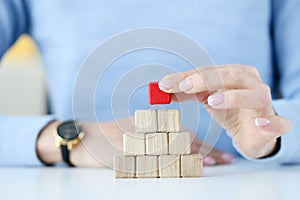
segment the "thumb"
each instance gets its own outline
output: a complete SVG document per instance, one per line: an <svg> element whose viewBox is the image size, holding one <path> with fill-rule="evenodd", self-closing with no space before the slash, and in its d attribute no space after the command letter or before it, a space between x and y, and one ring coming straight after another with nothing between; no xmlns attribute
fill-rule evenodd
<svg viewBox="0 0 300 200"><path fill-rule="evenodd" d="M292 126L291 122L289 119L279 115L275 115L266 118L264 117L260 117L255 119L255 124L256 126L261 128L262 129L266 132L270 132L278 134L276 136L278 137L283 135L287 133L291 130Z"/></svg>

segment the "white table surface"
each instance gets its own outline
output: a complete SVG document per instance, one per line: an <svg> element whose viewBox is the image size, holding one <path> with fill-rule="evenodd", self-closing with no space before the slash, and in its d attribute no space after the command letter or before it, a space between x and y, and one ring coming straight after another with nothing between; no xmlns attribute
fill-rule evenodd
<svg viewBox="0 0 300 200"><path fill-rule="evenodd" d="M204 172L204 177L199 178L171 179L114 179L113 170L107 169L46 168L0 168L0 199L53 199L51 200L68 199L140 199L144 200L151 199L162 199L166 200L185 199L195 199L199 200L218 199L228 199L232 200L237 199L250 199L248 200L267 199L273 200L282 199L300 199L300 165L288 166L280 166L272 164L252 163L248 161L238 160L234 164L223 166L205 167Z"/></svg>

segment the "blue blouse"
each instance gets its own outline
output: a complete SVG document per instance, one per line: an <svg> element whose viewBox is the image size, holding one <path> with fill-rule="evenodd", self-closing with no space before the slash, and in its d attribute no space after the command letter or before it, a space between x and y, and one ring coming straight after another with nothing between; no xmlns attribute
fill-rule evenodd
<svg viewBox="0 0 300 200"><path fill-rule="evenodd" d="M274 156L259 161L271 161L282 163L300 162L300 125L299 121L300 102L300 0L265 0L259 1L219 0L174 0L170 1L148 0L139 1L135 0L89 0L85 1L75 0L71 1L61 0L42 1L38 0L0 0L0 58L22 33L27 33L34 39L40 50L44 60L48 86L50 110L50 115L32 117L26 116L14 116L0 115L0 165L42 165L36 154L36 139L39 132L48 122L54 119L63 120L73 118L72 105L72 98L73 86L79 69L82 63L89 54L97 45L113 35L136 28L151 27L158 27L170 29L183 33L202 45L217 65L236 63L251 65L257 67L264 81L271 87L274 99L273 104L277 113L287 117L292 121L293 127L291 131L282 137L280 151ZM133 68L144 63L161 63L172 67L174 71L183 71L191 69L190 65L176 56L152 50L147 50L128 55L115 62L99 81L99 86L96 90L95 105L98 121L113 120L110 101L113 89L121 78ZM129 115L136 109L148 108L146 88L142 87L133 96L129 105ZM238 151L228 134L221 134L215 147L239 155ZM211 118L200 105L200 125L197 133L202 139L206 133ZM189 127L188 119L184 119L187 123L182 125Z"/></svg>

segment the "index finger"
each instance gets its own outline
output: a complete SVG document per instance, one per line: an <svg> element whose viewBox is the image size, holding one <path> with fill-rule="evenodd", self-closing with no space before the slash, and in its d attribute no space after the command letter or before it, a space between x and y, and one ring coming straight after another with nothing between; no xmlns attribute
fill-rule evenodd
<svg viewBox="0 0 300 200"><path fill-rule="evenodd" d="M179 87L179 84L177 83L180 83L188 77L196 73L201 73L201 71L208 70L216 67L212 66L208 66L206 67L202 67L187 71L178 73L170 74L164 77L159 83L159 88L164 91L170 93L178 93L182 92Z"/></svg>
<svg viewBox="0 0 300 200"><path fill-rule="evenodd" d="M256 68L249 66L241 65L237 65L228 65L216 67L217 66L207 67L202 67L192 70L185 72L174 74L168 75L161 80L159 84L161 90L170 93L178 93L182 92L189 93L195 93L214 90L225 89L239 89L256 88L261 81L259 74Z"/></svg>

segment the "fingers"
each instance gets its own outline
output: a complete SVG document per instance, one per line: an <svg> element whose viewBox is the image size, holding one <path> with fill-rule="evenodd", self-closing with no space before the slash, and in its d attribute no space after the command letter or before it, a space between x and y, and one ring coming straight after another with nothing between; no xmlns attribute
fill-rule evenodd
<svg viewBox="0 0 300 200"><path fill-rule="evenodd" d="M292 126L290 120L282 116L276 115L268 117L260 117L255 119L254 122L257 127L260 127L265 135L265 137L271 137L269 138L279 137L287 133L291 130Z"/></svg>
<svg viewBox="0 0 300 200"><path fill-rule="evenodd" d="M175 101L196 100L202 103L208 103L212 108L219 109L239 109L241 108L246 109L261 110L271 105L271 94L269 86L263 83L256 68L247 66L237 65L225 65L227 66L213 67L203 67L181 73L171 74L162 79L160 83L160 86L164 91L173 93L172 96L172 100ZM210 93L214 93L211 96Z"/></svg>
<svg viewBox="0 0 300 200"><path fill-rule="evenodd" d="M193 100L201 102L205 102L210 94L210 93L206 91L207 92L203 92L195 94L190 94L180 93L172 94L171 97L173 102L180 102L189 100Z"/></svg>
<svg viewBox="0 0 300 200"><path fill-rule="evenodd" d="M160 89L166 92L172 93L176 93L180 92L180 90L178 86L178 83L182 82L185 78L195 73L202 71L214 69L217 68L214 66L209 66L207 67L203 67L191 70L185 72L179 73L170 74L164 77L159 83L159 85Z"/></svg>
<svg viewBox="0 0 300 200"><path fill-rule="evenodd" d="M267 86L260 86L259 89L250 89L230 90L216 93L208 97L207 101L210 106L216 109L236 109L240 108L247 109L257 109L255 110L263 109L271 105L272 101L270 90Z"/></svg>
<svg viewBox="0 0 300 200"><path fill-rule="evenodd" d="M259 75L257 71L254 67L235 65L227 65L229 66L217 67L209 67L199 68L189 71L175 74L171 74L162 79L159 84L160 88L166 92L172 93L176 93L183 92L187 94L191 94L206 91L216 90L223 89L236 89L257 88L260 83L262 82Z"/></svg>
<svg viewBox="0 0 300 200"><path fill-rule="evenodd" d="M247 73L243 71L233 71L229 68L222 68L220 69L216 68L216 70L206 70L197 72L189 76L179 83L179 90L187 94L191 94L206 91L218 90L223 89L240 89L257 88L259 83L260 83Z"/></svg>
<svg viewBox="0 0 300 200"><path fill-rule="evenodd" d="M235 158L232 154L226 153L220 153L222 154L214 155L207 155L203 160L204 167L205 166L220 165L224 164L228 164L232 163L235 159Z"/></svg>
<svg viewBox="0 0 300 200"><path fill-rule="evenodd" d="M219 165L224 164L228 164L233 162L235 158L232 154L226 153L220 150L213 148L208 154L208 155L204 157L203 162L204 165L206 166ZM200 148L204 145L196 136L193 140L191 148L192 148L192 153L199 153Z"/></svg>

